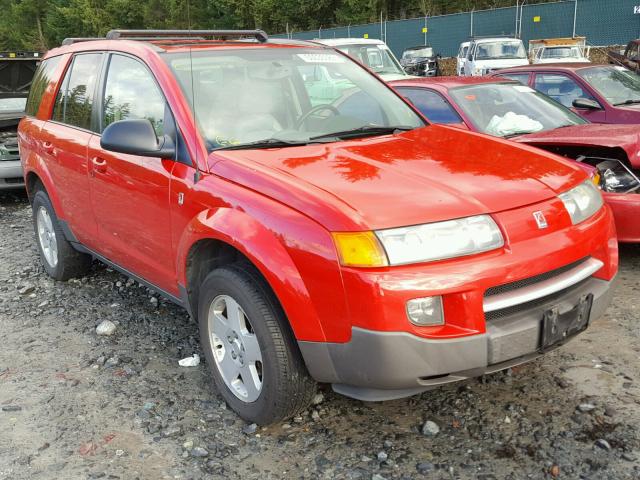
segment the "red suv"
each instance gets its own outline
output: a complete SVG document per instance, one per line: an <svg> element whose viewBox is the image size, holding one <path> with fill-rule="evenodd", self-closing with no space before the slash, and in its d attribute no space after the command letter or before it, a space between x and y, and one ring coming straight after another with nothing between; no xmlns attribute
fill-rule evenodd
<svg viewBox="0 0 640 480"><path fill-rule="evenodd" d="M455 128L427 124L415 110L369 70L332 48L304 42L269 40L261 31L111 31L106 40L72 41L48 53L35 78L27 116L19 126L20 156L33 209L37 242L46 272L58 281L83 274L94 257L154 288L189 311L199 322L202 347L217 389L243 418L263 424L289 417L308 406L318 382L331 383L336 391L363 400L382 400L411 395L440 385L523 363L563 343L602 314L609 301L618 258L612 214L582 169L549 153Z"/></svg>

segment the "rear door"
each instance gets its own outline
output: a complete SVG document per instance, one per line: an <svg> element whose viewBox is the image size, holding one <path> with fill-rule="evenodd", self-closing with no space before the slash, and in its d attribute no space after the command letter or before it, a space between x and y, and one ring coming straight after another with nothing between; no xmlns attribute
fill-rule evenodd
<svg viewBox="0 0 640 480"><path fill-rule="evenodd" d="M105 151L100 146L100 135L92 138L89 145L89 160L91 191L91 201L98 225L98 233L101 243L99 253L123 268L171 294L177 294L174 256L172 252L169 200L171 173L176 164L173 159L151 158ZM123 54L113 53L108 60L99 90L100 111L99 115L100 131L117 120L146 118L150 120L159 136L164 134L166 129L173 128L173 120L164 97L154 77L148 68L136 58Z"/></svg>
<svg viewBox="0 0 640 480"><path fill-rule="evenodd" d="M51 119L44 124L40 132L41 146L41 154L48 168L62 206L62 212L57 212L70 228L80 242L89 247L95 246L97 229L90 202L87 156L87 149L90 141L94 134L93 129L92 112L94 105L94 96L103 57L102 53L77 53L71 60L57 94Z"/></svg>

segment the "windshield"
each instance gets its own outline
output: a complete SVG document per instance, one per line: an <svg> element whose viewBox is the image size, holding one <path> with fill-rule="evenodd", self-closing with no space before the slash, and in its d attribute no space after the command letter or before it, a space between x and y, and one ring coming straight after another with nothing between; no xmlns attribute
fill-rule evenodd
<svg viewBox="0 0 640 480"><path fill-rule="evenodd" d="M433 48L429 47L424 47L426 48L408 50L404 51L402 57L404 59L410 59L423 57L432 57L434 56L433 52Z"/></svg>
<svg viewBox="0 0 640 480"><path fill-rule="evenodd" d="M405 75L404 71L390 51L386 46L373 44L353 44L337 46L337 48L371 69L377 74L394 74Z"/></svg>
<svg viewBox="0 0 640 480"><path fill-rule="evenodd" d="M193 106L196 122L210 150L272 140L294 144L307 143L338 132L360 130L362 136L387 127L405 129L421 127L425 124L404 101L361 66L333 50L298 48L238 48L231 50L209 50L188 52L168 53L163 55L179 82L185 95ZM326 138L334 142L338 138Z"/></svg>
<svg viewBox="0 0 640 480"><path fill-rule="evenodd" d="M23 112L26 108L27 97L17 97L15 98L8 98L0 99L0 112Z"/></svg>
<svg viewBox="0 0 640 480"><path fill-rule="evenodd" d="M468 117L476 128L480 131L491 135L504 137L514 135L544 131L571 125L588 123L568 109L527 86L509 83L491 83L451 89L450 95Z"/></svg>
<svg viewBox="0 0 640 480"><path fill-rule="evenodd" d="M631 103L640 102L640 76L622 67L608 66L603 66L578 70L578 74L611 104L616 105L623 105L628 102Z"/></svg>
<svg viewBox="0 0 640 480"><path fill-rule="evenodd" d="M496 41L494 42L478 43L476 47L475 56L475 60L502 59L522 59L527 58L525 49L521 41Z"/></svg>
<svg viewBox="0 0 640 480"><path fill-rule="evenodd" d="M542 58L559 58L574 57L578 57L582 56L581 50L577 47L572 47L566 46L564 47L546 47L543 51Z"/></svg>

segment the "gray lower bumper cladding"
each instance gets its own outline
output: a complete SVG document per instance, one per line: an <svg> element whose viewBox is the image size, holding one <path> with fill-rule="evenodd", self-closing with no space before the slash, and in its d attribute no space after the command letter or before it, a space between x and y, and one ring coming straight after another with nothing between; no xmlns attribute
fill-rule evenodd
<svg viewBox="0 0 640 480"><path fill-rule="evenodd" d="M552 308L560 314L565 314L576 307L582 297L592 295L589 323L600 317L604 312L612 297L612 283L594 278L589 278L581 283L549 297L500 312L494 312L487 322L486 333L455 339L432 340L423 338L404 332L386 332L374 331L353 327L351 341L344 343L298 342L310 374L318 381L332 384L335 391L350 397L367 401L381 401L405 397L449 383L508 368L532 360L541 354L542 323L545 312ZM564 341L552 346L561 346Z"/></svg>

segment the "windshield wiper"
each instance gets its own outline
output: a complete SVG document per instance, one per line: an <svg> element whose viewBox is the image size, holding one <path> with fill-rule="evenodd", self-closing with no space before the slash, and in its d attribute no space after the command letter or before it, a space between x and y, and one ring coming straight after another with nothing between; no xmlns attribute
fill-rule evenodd
<svg viewBox="0 0 640 480"><path fill-rule="evenodd" d="M348 130L328 133L312 137L308 140L313 141L320 139L333 138L343 139L363 136L391 134L411 130L415 128L410 126L384 126L367 125Z"/></svg>
<svg viewBox="0 0 640 480"><path fill-rule="evenodd" d="M516 136L540 132L541 131L523 130L521 131L519 131L508 134L502 136L502 138L508 139L512 138Z"/></svg>
<svg viewBox="0 0 640 480"><path fill-rule="evenodd" d="M615 106L627 105L636 104L640 103L640 99L629 99L622 102L612 104Z"/></svg>
<svg viewBox="0 0 640 480"><path fill-rule="evenodd" d="M286 147L307 145L310 143L323 143L321 142L310 142L314 139L302 140L287 140L275 138L269 138L267 139L245 143L236 144L218 147L213 149L212 151L249 149L270 148L281 148Z"/></svg>

